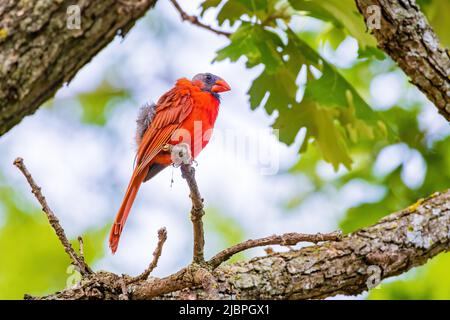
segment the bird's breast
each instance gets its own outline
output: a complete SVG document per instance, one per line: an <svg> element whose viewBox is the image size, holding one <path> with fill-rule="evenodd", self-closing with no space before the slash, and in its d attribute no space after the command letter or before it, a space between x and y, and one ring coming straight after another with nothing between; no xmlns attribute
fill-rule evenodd
<svg viewBox="0 0 450 320"><path fill-rule="evenodd" d="M173 137L171 143L176 144L183 142L189 144L191 147L191 153L195 159L201 151L208 143L212 135L212 131L218 114L219 105L219 101L214 97L211 94L202 92L202 94L198 96L193 96L194 102L193 109L189 116L184 120L179 130Z"/></svg>

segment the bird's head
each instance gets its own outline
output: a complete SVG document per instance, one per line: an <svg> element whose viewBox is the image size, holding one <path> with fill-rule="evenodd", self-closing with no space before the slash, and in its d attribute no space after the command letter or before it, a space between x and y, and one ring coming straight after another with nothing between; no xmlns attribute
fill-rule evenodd
<svg viewBox="0 0 450 320"><path fill-rule="evenodd" d="M227 82L221 78L213 74L209 73L201 73L194 76L192 80L192 83L200 88L201 90L210 92L212 94L217 97L219 93L224 92L231 90L231 89Z"/></svg>

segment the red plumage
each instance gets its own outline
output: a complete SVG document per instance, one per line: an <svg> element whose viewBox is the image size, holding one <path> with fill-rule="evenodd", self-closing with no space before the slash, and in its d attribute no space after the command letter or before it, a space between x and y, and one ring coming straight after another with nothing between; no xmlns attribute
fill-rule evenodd
<svg viewBox="0 0 450 320"><path fill-rule="evenodd" d="M139 142L136 158L136 165L132 175L121 205L116 217L110 233L109 245L113 253L116 252L122 230L141 184L154 176L166 167L172 164L171 154L163 149L164 145L169 144L173 145L184 142L191 146L191 154L194 159L208 142L208 137L203 136L210 134L218 114L220 101L217 93L230 90L229 85L222 79L214 75L207 73L195 76L192 81L185 78L179 79L174 87L159 99L153 110L149 110L149 119L138 118L138 122L146 122L145 132L142 127L138 127L137 141Z"/></svg>

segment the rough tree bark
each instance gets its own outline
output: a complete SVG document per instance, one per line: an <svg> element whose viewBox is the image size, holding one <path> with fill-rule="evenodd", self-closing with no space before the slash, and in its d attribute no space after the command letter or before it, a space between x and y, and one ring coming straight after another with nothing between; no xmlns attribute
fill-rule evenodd
<svg viewBox="0 0 450 320"><path fill-rule="evenodd" d="M340 294L353 295L366 291L370 285L376 285L379 280L403 273L413 267L424 264L431 257L450 250L450 189L443 193L437 193L401 211L387 216L374 225L364 228L346 236L339 241L332 241L283 253L273 253L247 261L222 266L216 269L212 273L217 282L217 299L296 299L323 298ZM128 299L198 299L205 298L205 291L201 288L188 288L170 293L155 296L155 278L133 283L124 288L121 277L106 271L86 276L79 286L44 297L26 297L30 299L121 299L125 290ZM183 282L195 284L195 274L180 271L172 280L175 288L177 284Z"/></svg>
<svg viewBox="0 0 450 320"><path fill-rule="evenodd" d="M17 124L24 116L34 113L39 106L54 95L57 89L72 79L79 69L88 62L119 33L123 35L133 26L136 20L155 4L157 0L104 0L100 1L92 0L80 0L75 2L68 0L49 1L43 0L31 1L1 0L0 5L0 136ZM67 29L67 11L68 5L79 4L81 16L81 29Z"/></svg>
<svg viewBox="0 0 450 320"><path fill-rule="evenodd" d="M445 118L450 122L450 57L448 51L441 47L438 38L427 21L424 15L414 0L356 0L357 7L369 24L369 28L375 16L374 6L380 9L381 17L380 28L370 28L377 41L379 48L383 50L394 60L410 79L434 104Z"/></svg>

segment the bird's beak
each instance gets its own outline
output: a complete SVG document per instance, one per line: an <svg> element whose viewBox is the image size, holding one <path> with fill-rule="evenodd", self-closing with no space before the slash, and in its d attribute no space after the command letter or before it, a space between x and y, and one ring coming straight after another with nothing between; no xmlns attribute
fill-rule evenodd
<svg viewBox="0 0 450 320"><path fill-rule="evenodd" d="M227 82L222 79L220 79L215 82L216 83L212 86L211 91L214 92L218 93L221 92L225 92L231 90L231 88L228 84Z"/></svg>

